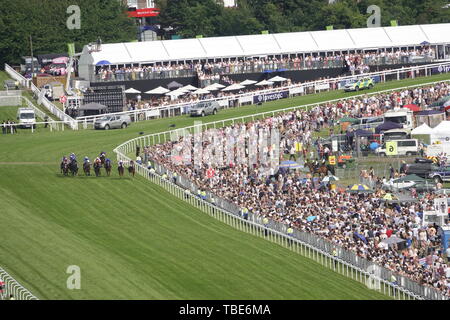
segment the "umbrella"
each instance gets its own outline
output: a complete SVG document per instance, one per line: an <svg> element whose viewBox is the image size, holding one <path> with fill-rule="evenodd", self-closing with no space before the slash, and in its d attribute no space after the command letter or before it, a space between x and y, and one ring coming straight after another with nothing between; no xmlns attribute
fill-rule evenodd
<svg viewBox="0 0 450 320"><path fill-rule="evenodd" d="M213 85L210 85L204 88L202 88L211 92L212 91L216 91L220 89L218 87Z"/></svg>
<svg viewBox="0 0 450 320"><path fill-rule="evenodd" d="M233 84L221 90L224 91L230 91L243 89L246 87L239 84Z"/></svg>
<svg viewBox="0 0 450 320"><path fill-rule="evenodd" d="M340 123L349 122L354 123L359 122L359 120L354 118L348 117L344 117L338 120Z"/></svg>
<svg viewBox="0 0 450 320"><path fill-rule="evenodd" d="M214 83L209 86L213 86L219 89L224 88L225 88L225 85L223 85L219 83Z"/></svg>
<svg viewBox="0 0 450 320"><path fill-rule="evenodd" d="M407 104L409 105L405 105L402 107L407 108L414 112L418 112L420 111L420 107L414 104Z"/></svg>
<svg viewBox="0 0 450 320"><path fill-rule="evenodd" d="M363 184L355 184L349 188L349 192L354 193L372 193L373 191L367 186Z"/></svg>
<svg viewBox="0 0 450 320"><path fill-rule="evenodd" d="M260 82L255 84L255 85L259 86L272 85L273 85L273 82L265 80L264 80Z"/></svg>
<svg viewBox="0 0 450 320"><path fill-rule="evenodd" d="M268 81L273 82L281 82L289 80L287 79L279 76L275 76L277 77L274 77L268 80Z"/></svg>
<svg viewBox="0 0 450 320"><path fill-rule="evenodd" d="M198 89L198 88L195 87L191 85L187 85L187 86L182 87L182 89L190 91L194 91Z"/></svg>
<svg viewBox="0 0 450 320"><path fill-rule="evenodd" d="M124 93L133 94L137 94L142 92L133 88L130 88L126 90L125 89Z"/></svg>
<svg viewBox="0 0 450 320"><path fill-rule="evenodd" d="M161 86L158 87L152 90L145 92L147 94L154 94L156 95L161 94L165 94L171 91Z"/></svg>
<svg viewBox="0 0 450 320"><path fill-rule="evenodd" d="M420 43L420 45L425 46L431 45L430 44L430 42L426 41L424 41Z"/></svg>
<svg viewBox="0 0 450 320"><path fill-rule="evenodd" d="M309 216L308 218L307 216L307 221L310 222L314 221L315 220L317 216Z"/></svg>
<svg viewBox="0 0 450 320"><path fill-rule="evenodd" d="M376 142L372 142L370 145L370 149L372 150L376 150L380 145Z"/></svg>
<svg viewBox="0 0 450 320"><path fill-rule="evenodd" d="M328 176L324 177L322 181L325 182L330 182L339 181L339 178L335 176Z"/></svg>
<svg viewBox="0 0 450 320"><path fill-rule="evenodd" d="M195 90L197 91L192 92L192 94L198 94L196 95L203 94L207 94L211 92L205 89L201 88L199 89Z"/></svg>
<svg viewBox="0 0 450 320"><path fill-rule="evenodd" d="M248 79L244 81L239 84L246 86L248 85L252 85L258 82L253 80L252 80L248 80Z"/></svg>
<svg viewBox="0 0 450 320"><path fill-rule="evenodd" d="M388 193L384 196L383 197L384 200L388 200L393 201L391 200L398 199L390 193Z"/></svg>
<svg viewBox="0 0 450 320"><path fill-rule="evenodd" d="M294 161L284 161L280 163L279 167L282 168L286 168L295 169L301 168L305 167L301 165Z"/></svg>
<svg viewBox="0 0 450 320"><path fill-rule="evenodd" d="M170 82L167 86L169 88L167 89L174 90L172 89L177 89L183 87L183 85L175 81Z"/></svg>
<svg viewBox="0 0 450 320"><path fill-rule="evenodd" d="M110 65L112 64L108 61L106 60L102 60L96 63L97 66L106 65Z"/></svg>
<svg viewBox="0 0 450 320"><path fill-rule="evenodd" d="M177 89L175 90L167 93L164 95L170 96L174 96L179 97L177 96L183 95L187 93L188 92L181 89Z"/></svg>

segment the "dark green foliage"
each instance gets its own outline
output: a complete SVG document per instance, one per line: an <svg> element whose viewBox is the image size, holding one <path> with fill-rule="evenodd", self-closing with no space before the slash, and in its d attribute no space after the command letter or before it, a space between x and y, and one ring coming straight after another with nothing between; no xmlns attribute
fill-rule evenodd
<svg viewBox="0 0 450 320"><path fill-rule="evenodd" d="M81 51L83 46L90 42L95 41L99 36L105 42L131 41L135 38L137 33L133 20L127 17L126 10L119 1L99 0L0 0L0 68L3 68L4 63L19 64L22 55L30 55L30 35L32 35L34 54L67 52L67 43L75 42L77 52ZM66 22L70 15L65 12L70 5L78 5L81 10L81 30L71 30L67 28Z"/></svg>
<svg viewBox="0 0 450 320"><path fill-rule="evenodd" d="M238 8L224 8L215 0L157 0L157 4L161 9L160 21L163 27L171 26L175 28L175 32L184 37L193 37L199 34L206 36L221 36L259 33L263 30L268 30L272 33L283 32L323 30L329 25L333 25L334 29L367 27L367 8L371 5L378 5L381 9L382 26L390 26L390 20L397 20L400 25L406 25L450 22L450 9L441 9L448 2L443 0L339 0L330 5L327 0L238 0Z"/></svg>

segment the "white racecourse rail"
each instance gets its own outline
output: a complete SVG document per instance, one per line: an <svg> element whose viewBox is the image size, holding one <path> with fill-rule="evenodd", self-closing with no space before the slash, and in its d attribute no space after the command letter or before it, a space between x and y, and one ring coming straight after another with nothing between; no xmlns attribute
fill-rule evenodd
<svg viewBox="0 0 450 320"><path fill-rule="evenodd" d="M406 277L396 274L398 284L391 283L390 278L394 273L387 269L376 265L363 258L357 256L352 252L348 251L314 235L295 230L294 236L287 236L285 226L272 221L270 227L264 227L259 218L254 216L248 220L243 219L238 213L223 209L214 204L196 197L194 190L187 191L168 179L163 179L160 174L150 172L146 167L137 164L136 169L137 173L154 183L164 188L173 195L189 203L195 207L217 219L242 231L250 233L281 245L300 254L310 258L335 271L367 285L371 288L375 287L381 292L397 299L414 299L447 300L449 299L433 288L424 286ZM118 159L127 162L133 160L128 155L135 154L136 145L144 146L162 143L176 139L181 135L181 130L188 130L193 133L194 126L143 136L127 141L114 149ZM202 124L202 129L221 127L237 122L244 122L302 108L314 107L321 104L311 104L240 117ZM390 92L409 88L420 87L450 81L446 80L382 91L383 92ZM332 256L332 247L338 247L339 257ZM336 99L322 103L336 102L343 99ZM168 177L174 177L166 168L164 172L169 174ZM379 270L376 275L370 270ZM372 95L381 93L380 92L370 94ZM181 177L177 177L177 183ZM214 195L212 195L216 199L220 199Z"/></svg>
<svg viewBox="0 0 450 320"><path fill-rule="evenodd" d="M70 128L74 130L78 130L78 122L66 114L52 103L45 97L42 97L42 103L46 109L47 109L60 120L67 124ZM5 64L5 70L9 76L16 80L20 82L21 85L27 88L31 89L36 96L40 96L42 91L32 83L30 79L26 79L12 68L9 65Z"/></svg>
<svg viewBox="0 0 450 320"><path fill-rule="evenodd" d="M3 269L0 266L0 277L3 281L5 285L4 293L4 297L1 298L5 299L9 299L10 294L11 295L13 296L15 300L37 300L39 299L35 296L28 290L21 285L11 276Z"/></svg>
<svg viewBox="0 0 450 320"><path fill-rule="evenodd" d="M253 104L255 97L288 91L289 97L311 93L316 93L322 91L336 90L341 89L341 83L356 77L354 76L348 76L314 81L288 86L229 96L211 99L206 99L201 101L217 101L222 107L226 108L240 106L247 104ZM439 63L412 67L388 70L378 72L368 73L360 76L380 77L380 82L385 82L391 80L399 80L407 77L413 78L431 75L433 69L437 68L443 73L450 73L450 62ZM147 120L154 117L167 117L184 114L184 109L199 102L193 102L181 103L164 106L114 113L115 115L126 114L134 117L134 121L140 121ZM99 116L87 116L76 118L81 121L92 122Z"/></svg>

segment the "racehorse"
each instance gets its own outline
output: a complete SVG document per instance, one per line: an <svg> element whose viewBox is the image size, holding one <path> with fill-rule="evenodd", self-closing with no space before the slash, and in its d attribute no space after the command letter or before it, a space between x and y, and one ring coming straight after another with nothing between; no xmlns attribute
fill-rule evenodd
<svg viewBox="0 0 450 320"><path fill-rule="evenodd" d="M107 176L110 176L112 168L112 164L110 159L106 159L104 165L106 172Z"/></svg>
<svg viewBox="0 0 450 320"><path fill-rule="evenodd" d="M121 161L119 161L118 166L118 172L120 177L123 177L124 173L124 169L123 162Z"/></svg>
<svg viewBox="0 0 450 320"><path fill-rule="evenodd" d="M101 156L99 157L101 161L101 165L105 165L106 158L106 154L107 153L103 152L99 155Z"/></svg>
<svg viewBox="0 0 450 320"><path fill-rule="evenodd" d="M331 172L330 168L325 164L322 164L318 166L313 166L315 165L311 162L307 162L306 165L307 165L309 169L311 174L314 176L316 173L320 175L319 176L323 178L324 177L328 174L328 170L329 171Z"/></svg>
<svg viewBox="0 0 450 320"><path fill-rule="evenodd" d="M69 168L70 172L72 175L72 177L76 176L78 173L78 165L77 160L73 159L73 160L69 162Z"/></svg>
<svg viewBox="0 0 450 320"><path fill-rule="evenodd" d="M94 163L94 170L96 177L99 177L101 174L100 170L102 167L101 160L100 162L97 158L96 161Z"/></svg>
<svg viewBox="0 0 450 320"><path fill-rule="evenodd" d="M76 176L78 173L78 167L77 162L74 158L72 161L71 160L68 166L70 171L72 175L72 176Z"/></svg>
<svg viewBox="0 0 450 320"><path fill-rule="evenodd" d="M60 169L62 174L65 176L67 176L69 171L69 165L67 161L65 160L63 160L60 165Z"/></svg>
<svg viewBox="0 0 450 320"><path fill-rule="evenodd" d="M91 163L86 161L86 162L83 163L83 169L86 176L90 176L91 164Z"/></svg>
<svg viewBox="0 0 450 320"><path fill-rule="evenodd" d="M129 174L133 176L134 178L135 174L135 165L133 161L130 161L130 164L128 168Z"/></svg>

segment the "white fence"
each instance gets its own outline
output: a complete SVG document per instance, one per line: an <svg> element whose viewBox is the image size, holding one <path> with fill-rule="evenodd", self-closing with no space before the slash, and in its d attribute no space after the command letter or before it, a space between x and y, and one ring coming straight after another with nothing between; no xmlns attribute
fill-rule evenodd
<svg viewBox="0 0 450 320"><path fill-rule="evenodd" d="M16 300L40 300L35 296L28 290L21 285L11 276L3 269L0 266L0 279L2 279L4 283L4 290L3 297L0 297L0 299L8 300L11 295Z"/></svg>
<svg viewBox="0 0 450 320"><path fill-rule="evenodd" d="M188 202L201 210L226 223L241 230L260 236L263 231L266 238L272 241L287 247L301 254L314 259L327 267L334 266L334 270L364 283L374 281L381 286L382 292L396 298L445 300L449 299L433 288L422 286L408 278L397 275L400 285L395 285L389 282L388 277L394 273L377 265L382 272L383 278L368 272L374 264L349 252L336 258L330 255L329 244L322 239L317 239L309 235L300 235L295 239L278 230L284 230L279 227L270 230L253 221L244 220L230 209L226 210L196 197L177 185L155 173L151 173L147 168L137 165L137 173L154 183L163 187L172 194ZM162 143L176 139L183 134L180 130L189 130L192 134L195 126L191 126L174 130L139 137L126 142L114 149L118 160L128 161L133 160L127 155L134 154L137 146L147 146ZM289 111L317 106L321 104L310 104L241 117L202 124L202 130L209 128L223 127L227 124L238 122L244 122ZM382 91L389 92L416 87L420 87L450 81L446 80ZM322 103L324 104L343 100L337 99ZM271 235L267 238L266 231ZM341 248L339 252L345 252ZM168 170L164 172L171 174Z"/></svg>
<svg viewBox="0 0 450 320"><path fill-rule="evenodd" d="M314 81L288 86L229 96L211 99L206 99L201 101L217 101L221 107L225 108L236 107L249 104L255 103L255 97L278 93L287 91L289 97L315 93L323 91L337 90L342 89L342 85L347 81L355 78L356 76L337 77L336 78ZM380 82L384 82L392 80L399 80L407 78L413 78L431 75L433 69L437 68L441 70L445 73L450 71L450 62L443 62L434 64L389 70L364 74L364 76L376 77L380 77ZM115 115L130 115L134 121L140 121L147 120L154 117L169 117L184 114L190 107L198 102L181 103L158 107L113 113ZM95 120L98 116L77 117L78 120L90 122Z"/></svg>
<svg viewBox="0 0 450 320"><path fill-rule="evenodd" d="M43 94L40 89L33 84L30 79L26 79L12 68L9 65L5 64L5 70L8 74L12 78L19 81L21 85L32 90L33 93L38 97L38 101L42 101L42 105L47 109L60 120L67 124L70 128L74 130L78 130L78 122L66 114L47 99Z"/></svg>

